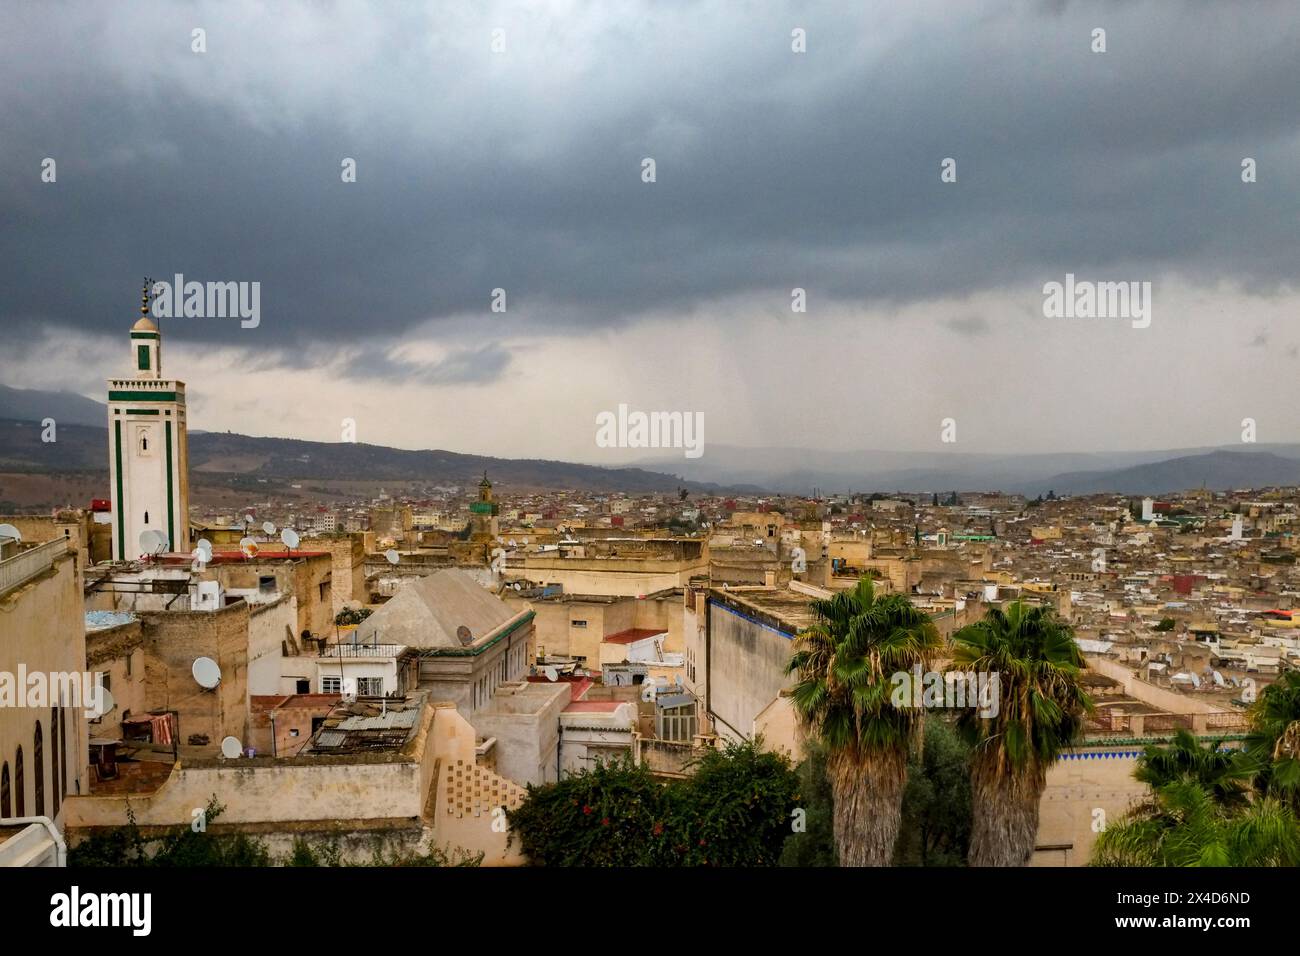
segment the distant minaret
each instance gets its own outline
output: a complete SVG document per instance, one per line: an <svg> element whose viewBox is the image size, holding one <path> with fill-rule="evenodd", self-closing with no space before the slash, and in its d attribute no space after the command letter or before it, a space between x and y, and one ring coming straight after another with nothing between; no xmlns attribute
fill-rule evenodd
<svg viewBox="0 0 1300 956"><path fill-rule="evenodd" d="M112 555L117 560L131 560L141 555L140 534L146 530L158 530L167 535L170 551L187 553L191 550L188 511L188 459L185 392L184 382L163 379L161 367L161 337L157 326L150 317L149 279L145 281L139 318L130 331L134 377L108 380L108 412L110 487L112 506Z"/></svg>

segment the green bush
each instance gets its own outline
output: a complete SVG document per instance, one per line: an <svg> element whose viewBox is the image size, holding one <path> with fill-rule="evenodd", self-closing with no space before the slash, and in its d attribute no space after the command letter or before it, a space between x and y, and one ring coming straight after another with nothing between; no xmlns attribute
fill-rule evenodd
<svg viewBox="0 0 1300 956"><path fill-rule="evenodd" d="M695 764L692 776L664 783L629 758L599 764L553 784L530 788L524 804L507 813L513 841L517 837L532 864L552 866L753 866L776 865L788 834L799 791L799 779L784 756L763 752L755 741L708 752Z"/></svg>

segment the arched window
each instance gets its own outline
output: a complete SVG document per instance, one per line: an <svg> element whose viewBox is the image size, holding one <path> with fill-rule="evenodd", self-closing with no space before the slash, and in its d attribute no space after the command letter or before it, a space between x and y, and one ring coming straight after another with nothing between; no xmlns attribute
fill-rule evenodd
<svg viewBox="0 0 1300 956"><path fill-rule="evenodd" d="M38 719L35 724L34 737L34 776L35 816L41 816L45 814L44 746L42 729Z"/></svg>
<svg viewBox="0 0 1300 956"><path fill-rule="evenodd" d="M52 765L51 776L52 789L51 802L51 817L58 817L63 790L61 775L61 767L59 758L61 739L58 721L59 709L56 705L51 711L51 761Z"/></svg>
<svg viewBox="0 0 1300 956"><path fill-rule="evenodd" d="M0 769L0 819L12 816L10 772L8 762L4 762Z"/></svg>
<svg viewBox="0 0 1300 956"><path fill-rule="evenodd" d="M59 737L59 761L62 784L61 793L65 795L68 791L67 785L68 779L68 766L66 754L67 746L66 707L61 706L58 711Z"/></svg>
<svg viewBox="0 0 1300 956"><path fill-rule="evenodd" d="M16 749L14 779L15 801L15 817L22 817L26 816L25 807L25 788L24 757L22 747L20 746Z"/></svg>

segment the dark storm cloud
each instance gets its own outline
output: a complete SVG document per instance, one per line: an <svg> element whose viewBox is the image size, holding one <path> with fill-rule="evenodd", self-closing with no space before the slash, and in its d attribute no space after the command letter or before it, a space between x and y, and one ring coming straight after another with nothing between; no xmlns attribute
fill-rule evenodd
<svg viewBox="0 0 1300 956"><path fill-rule="evenodd" d="M431 385L472 384L489 384L499 378L510 365L510 353L495 342L476 347L455 349L443 358L429 362L415 361L396 356L381 348L367 348L356 354L345 356L338 373L355 380L401 384L413 383Z"/></svg>
<svg viewBox="0 0 1300 956"><path fill-rule="evenodd" d="M10 6L0 41L0 278L4 324L17 335L38 321L115 334L134 309L140 277L260 281L262 324L254 331L224 319L171 319L169 335L281 352L373 339L357 370L437 381L490 381L510 356L482 343L510 327L563 335L622 325L651 310L688 312L715 297L760 293L787 302L791 286L808 288L811 300L887 305L1059 278L1067 271L1105 279L1145 279L1167 269L1206 283L1228 278L1264 294L1296 280L1298 18L1291 3L1225 7L1163 3L1093 6L1029 3L992 6L792 5L789 9L693 4L569 8L551 22L532 5L424 16L396 6L301 6L292 16L240 6ZM393 362L383 344L446 321L466 350L420 372ZM208 29L208 53L189 52L191 27ZM791 27L808 30L808 53L790 53ZM1240 182L1242 157L1258 159L1259 183ZM39 182L41 159L58 160L58 184ZM488 311L495 287L509 293L507 317ZM507 53L489 53L490 30L506 27ZM942 158L957 158L958 182L939 182ZM1093 27L1107 28L1108 53L1089 51ZM340 182L342 158L358 160L358 182ZM658 182L641 183L640 160L655 157Z"/></svg>

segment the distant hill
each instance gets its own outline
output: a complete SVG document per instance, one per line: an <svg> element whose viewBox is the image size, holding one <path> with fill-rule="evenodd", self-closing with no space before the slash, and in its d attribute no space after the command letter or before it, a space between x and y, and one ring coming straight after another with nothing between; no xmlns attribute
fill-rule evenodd
<svg viewBox="0 0 1300 956"><path fill-rule="evenodd" d="M0 419L7 419L38 422L51 417L61 426L65 424L93 426L105 428L107 420L107 407L103 404L72 392L18 389L0 384Z"/></svg>
<svg viewBox="0 0 1300 956"><path fill-rule="evenodd" d="M237 498L250 490L287 496L298 483L297 496L364 494L383 482L392 490L473 482L485 469L504 486L515 490L564 489L583 491L671 492L680 486L699 492L724 491L729 493L881 491L933 492L995 490L1031 495L1100 493L1159 494L1204 486L1216 490L1300 484L1300 445L1266 444L1105 453L987 454L952 451L914 453L855 449L742 448L711 443L702 458L663 457L628 461L623 467L610 467L537 459L506 459L436 450L411 451L374 445L318 442L194 431L190 433L191 481L194 488L220 489ZM107 472L106 406L75 394L0 387L0 473L97 475ZM57 421L57 443L42 443L39 422L48 417Z"/></svg>
<svg viewBox="0 0 1300 956"><path fill-rule="evenodd" d="M824 450L775 447L747 449L711 443L701 459L677 460L673 470L693 480L743 482L781 491L808 493L817 488L830 493L903 491L946 494L951 491L1000 491L1034 496L1054 490L1059 494L1107 493L1156 494L1205 486L1216 490L1296 483L1300 467L1300 444L1264 444L1117 452L1072 453L992 454L952 450L939 452L898 452L866 449ZM657 457L637 459L636 465L652 469L670 466L674 459Z"/></svg>
<svg viewBox="0 0 1300 956"><path fill-rule="evenodd" d="M493 481L509 489L567 489L585 491L671 492L682 486L694 491L709 491L715 486L683 481L674 475L637 468L610 468L538 459L508 459L438 450L413 451L358 443L330 443L246 436L232 433L194 432L189 437L191 481L196 484L265 487L268 493L288 483L329 482L336 492L343 483L353 482L433 485L463 485L476 482L486 469ZM59 418L54 443L43 442L39 421L0 420L0 473L104 473L106 479L108 455L107 428L68 424Z"/></svg>
<svg viewBox="0 0 1300 956"><path fill-rule="evenodd" d="M1300 460L1268 452L1233 452L1220 450L1206 454L1182 457L1115 470L1074 472L1054 476L1045 482L1037 482L1060 494L1085 494L1103 492L1127 494L1157 494L1203 487L1216 490L1284 485L1300 485Z"/></svg>

